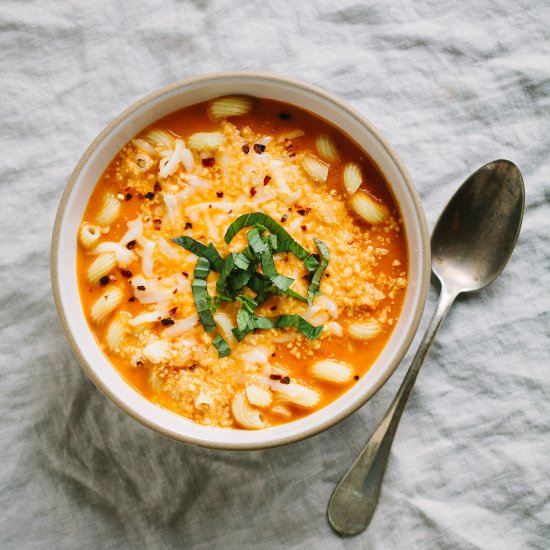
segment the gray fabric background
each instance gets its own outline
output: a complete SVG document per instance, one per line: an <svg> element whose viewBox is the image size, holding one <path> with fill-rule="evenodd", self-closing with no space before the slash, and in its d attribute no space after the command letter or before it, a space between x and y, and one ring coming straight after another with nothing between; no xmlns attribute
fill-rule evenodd
<svg viewBox="0 0 550 550"><path fill-rule="evenodd" d="M544 0L514 1L501 0L360 2L352 0L305 2L195 0L59 2L4 0L0 1L0 166L1 274L0 297L0 547L8 549L57 548L321 549L548 548L550 544L549 332L550 128L550 7ZM367 116L399 151L420 191L430 227L458 184L477 167L500 156L515 161L524 173L528 199L522 234L508 267L494 285L481 294L459 300L445 324L421 374L396 438L378 511L367 533L346 541L334 536L325 519L327 501L334 487L372 431L399 384L411 355L386 385L362 410L326 433L292 446L261 452L232 453L203 450L167 440L126 417L91 384L73 358L57 320L49 281L49 246L55 213L64 185L84 149L109 120L141 96L175 80L200 73L233 69L263 70L293 76L318 85L342 97ZM433 309L436 293L432 288L426 314Z"/></svg>

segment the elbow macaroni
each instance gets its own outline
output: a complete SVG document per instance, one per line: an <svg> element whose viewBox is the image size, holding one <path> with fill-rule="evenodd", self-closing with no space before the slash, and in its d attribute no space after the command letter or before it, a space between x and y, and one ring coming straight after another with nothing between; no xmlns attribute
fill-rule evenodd
<svg viewBox="0 0 550 550"><path fill-rule="evenodd" d="M262 418L260 412L252 407L244 393L238 393L233 397L231 409L235 421L242 427L248 429L261 429L267 426Z"/></svg>
<svg viewBox="0 0 550 550"><path fill-rule="evenodd" d="M305 170L312 179L317 182L325 183L328 177L329 166L325 163L312 154L308 153L303 157L302 164Z"/></svg>
<svg viewBox="0 0 550 550"><path fill-rule="evenodd" d="M358 215L367 222L375 225L380 224L388 218L389 213L385 205L378 202L368 194L364 192L358 192L351 196L349 200L351 206Z"/></svg>
<svg viewBox="0 0 550 550"><path fill-rule="evenodd" d="M339 159L339 154L335 144L333 140L328 134L323 134L318 136L315 143L317 151L321 157L325 160L329 162L335 161Z"/></svg>
<svg viewBox="0 0 550 550"><path fill-rule="evenodd" d="M295 382L291 382L287 385L279 383L274 389L280 401L289 403L298 407L309 409L309 408L313 408L321 401L321 391L318 389L313 389Z"/></svg>
<svg viewBox="0 0 550 550"><path fill-rule="evenodd" d="M188 147L193 150L210 150L215 149L219 147L225 143L226 139L223 133L219 132L200 132L192 135L188 138Z"/></svg>
<svg viewBox="0 0 550 550"><path fill-rule="evenodd" d="M125 335L129 332L127 325L124 320L121 313L120 313L114 317L107 329L105 339L107 347L112 353L119 353L121 349Z"/></svg>
<svg viewBox="0 0 550 550"><path fill-rule="evenodd" d="M96 223L100 226L104 227L109 225L119 216L121 208L120 202L112 193L108 193L104 196L103 207L96 217Z"/></svg>
<svg viewBox="0 0 550 550"><path fill-rule="evenodd" d="M174 138L167 132L160 130L153 130L148 133L145 137L145 141L152 145L152 146L160 149L161 150L172 150L174 146Z"/></svg>
<svg viewBox="0 0 550 550"><path fill-rule="evenodd" d="M253 99L246 96L234 96L217 99L211 102L208 107L208 114L211 120L218 122L225 118L244 115L251 111L253 104Z"/></svg>
<svg viewBox="0 0 550 550"><path fill-rule="evenodd" d="M100 279L112 272L112 270L116 267L117 263L115 254L112 252L106 252L99 255L89 267L87 273L87 279L90 284L97 284L100 280Z"/></svg>
<svg viewBox="0 0 550 550"><path fill-rule="evenodd" d="M347 331L349 335L358 340L370 340L376 338L382 331L381 325L376 319L371 319L363 322L354 322L349 324Z"/></svg>
<svg viewBox="0 0 550 550"><path fill-rule="evenodd" d="M344 186L347 192L351 195L357 192L361 185L363 181L363 177L362 172L360 165L356 162L350 162L345 165L343 178L344 182Z"/></svg>
<svg viewBox="0 0 550 550"><path fill-rule="evenodd" d="M102 325L113 311L121 304L124 298L124 293L118 286L106 293L97 300L92 307L91 312L91 319L94 324L98 325Z"/></svg>
<svg viewBox="0 0 550 550"><path fill-rule="evenodd" d="M316 362L311 368L311 374L315 379L332 384L339 385L349 383L352 379L354 375L354 367L348 363L331 359L326 359Z"/></svg>
<svg viewBox="0 0 550 550"><path fill-rule="evenodd" d="M272 401L272 393L268 390L264 388L256 386L246 386L246 395L250 404L256 406L260 408L268 408Z"/></svg>
<svg viewBox="0 0 550 550"><path fill-rule="evenodd" d="M89 223L84 223L81 227L79 234L79 240L81 244L84 248L89 249L93 248L98 242L101 235L101 231L99 227Z"/></svg>

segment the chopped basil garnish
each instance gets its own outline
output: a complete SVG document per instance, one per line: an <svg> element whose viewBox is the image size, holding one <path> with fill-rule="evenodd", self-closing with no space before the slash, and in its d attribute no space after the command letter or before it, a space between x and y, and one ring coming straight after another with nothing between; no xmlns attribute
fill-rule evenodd
<svg viewBox="0 0 550 550"><path fill-rule="evenodd" d="M321 279L328 265L330 258L330 253L328 249L324 243L316 238L313 239L320 251L321 257L321 261L318 268L317 268L312 277L308 289L308 303L311 307L314 298L319 292L319 288Z"/></svg>
<svg viewBox="0 0 550 550"><path fill-rule="evenodd" d="M238 326L237 329L233 329L233 334L239 342L245 337L248 332L257 329L267 329L293 327L300 331L305 337L311 340L318 338L323 330L323 325L315 327L298 314L291 315L283 315L279 317L270 318L261 316L250 316L245 326ZM241 309L239 313L243 310Z"/></svg>
<svg viewBox="0 0 550 550"><path fill-rule="evenodd" d="M298 314L269 317L255 315L255 310L272 295L287 296L312 305L315 296L319 294L319 286L330 259L329 250L321 240L314 239L320 253L320 261L293 239L287 231L272 218L260 211L240 216L228 227L224 239L228 245L241 229L252 227L245 235L249 245L240 252L232 252L224 260L212 244L206 245L192 238L184 236L172 239L173 242L198 256L193 282L191 286L196 307L202 324L208 333L216 329L213 314L223 301L240 303L236 320L238 326L231 331L239 342L252 330L294 327L309 339L319 338L324 326L313 326ZM276 270L273 255L281 252L293 254L303 262L309 274L308 294L307 298L290 289L295 280L280 274ZM217 295L213 297L208 294L206 282L210 269L220 274L216 284ZM212 340L221 358L229 355L230 349L223 337L218 335ZM254 293L254 298L245 293L245 288Z"/></svg>
<svg viewBox="0 0 550 550"><path fill-rule="evenodd" d="M263 316L257 316L255 314L250 315L246 324L242 329L238 327L232 331L237 341L241 342L249 331L260 329L271 329L276 328L276 320Z"/></svg>
<svg viewBox="0 0 550 550"><path fill-rule="evenodd" d="M278 223L266 214L259 212L244 214L238 217L228 228L224 237L225 242L229 244L236 234L244 228L256 225L261 225L277 237L278 242L277 247L277 252L291 252L303 261L309 272L315 271L320 263L308 253L307 250L294 240L288 232Z"/></svg>
<svg viewBox="0 0 550 550"><path fill-rule="evenodd" d="M224 292L225 287L226 283L228 277L235 268L235 259L237 255L236 253L230 253L225 259L223 267L220 272L220 275L216 284L217 292Z"/></svg>
<svg viewBox="0 0 550 550"><path fill-rule="evenodd" d="M210 263L205 257L199 257L194 272L194 279L191 286L196 308L201 322L206 332L210 332L216 328L211 307L212 300L208 293L206 280L210 270Z"/></svg>
<svg viewBox="0 0 550 550"><path fill-rule="evenodd" d="M235 269L230 278L229 283L230 291L234 293L241 290L246 286L247 286L254 274L252 271L248 270ZM255 269L255 265L252 267Z"/></svg>
<svg viewBox="0 0 550 550"><path fill-rule="evenodd" d="M323 325L316 327L312 325L299 315L294 314L292 315L282 315L277 321L277 328L294 327L302 333L307 338L311 340L318 338L323 330Z"/></svg>
<svg viewBox="0 0 550 550"><path fill-rule="evenodd" d="M277 252L291 252L302 261L310 273L315 271L320 263L300 245L296 241L292 240L290 241L286 240L279 242L277 248Z"/></svg>
<svg viewBox="0 0 550 550"><path fill-rule="evenodd" d="M304 297L302 296L298 293L290 289L280 293L281 295L294 298L300 301L307 303L309 301Z"/></svg>
<svg viewBox="0 0 550 550"><path fill-rule="evenodd" d="M251 231L247 232L246 236L251 248L258 258L259 258L263 273L268 277L275 287L282 291L286 291L291 286L294 281L294 279L279 274L276 270L271 250L267 243L262 240L258 227L254 227Z"/></svg>
<svg viewBox="0 0 550 550"><path fill-rule="evenodd" d="M237 296L237 300L241 302L241 306L237 314L237 327L240 331L244 331L252 320L256 317L254 311L258 306L258 302L246 295L242 294L242 295Z"/></svg>
<svg viewBox="0 0 550 550"><path fill-rule="evenodd" d="M221 335L219 335L214 338L213 343L217 350L220 358L227 357L230 353L230 348L228 344L226 342Z"/></svg>
<svg viewBox="0 0 550 550"><path fill-rule="evenodd" d="M223 260L216 249L211 243L207 246L200 242L187 236L170 239L176 244L200 257L207 259L215 271L220 272L223 268Z"/></svg>

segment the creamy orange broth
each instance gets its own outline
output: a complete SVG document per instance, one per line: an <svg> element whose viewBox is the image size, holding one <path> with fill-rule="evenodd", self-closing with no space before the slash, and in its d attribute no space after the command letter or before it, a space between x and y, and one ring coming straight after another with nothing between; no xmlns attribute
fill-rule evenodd
<svg viewBox="0 0 550 550"><path fill-rule="evenodd" d="M260 409L266 426L292 421L316 411L339 397L367 372L387 342L401 310L405 293L407 268L406 243L397 207L384 179L371 159L348 138L325 121L297 107L270 100L256 99L251 112L215 123L207 117L207 103L201 103L175 112L151 125L135 137L144 138L152 130L163 130L187 143L188 137L197 132L224 131L236 151L246 142L250 149L247 156L242 150L243 162L267 162L268 155L298 166L297 172L308 194L288 205L278 204L281 192L272 180L263 185L267 173L253 174L255 185L239 183L248 202L228 213L227 209L206 211L212 232L218 231L215 244L222 257L245 246L244 229L229 247L220 239L228 225L242 213L257 211L268 213L311 253L318 252L312 237L320 238L330 249L331 259L320 286L321 293L337 304L338 314L327 322L340 324L344 335L338 336L324 330L318 340L306 340L294 328L257 331L246 336L243 342L232 344L229 358L220 359L200 323L175 340L195 339L197 349L184 364L174 366L174 351L156 364L144 357L140 350L170 327L159 321L129 329L118 351L108 349L106 333L119 311L125 312L123 322L155 307L133 298L136 291L129 282L143 271L139 243L133 250L137 258L124 268L117 266L99 283L89 283L86 272L97 257L78 244L77 273L83 310L98 344L126 381L147 399L202 424L221 427L238 428L231 407L233 395L250 383L268 388L280 381L272 381L267 374L272 367L283 369L292 381L321 391L319 404L307 409L287 403L282 404L288 416L272 413L269 407ZM206 230L184 229L188 218L185 204L179 206L179 219L174 228L168 221L163 196L187 188L185 167L180 163L176 173L166 178L158 177L158 161L142 174L135 173L134 159L143 152L131 141L113 159L98 182L90 198L81 223L96 224L107 191L119 196L120 214L102 232L98 242L118 242L128 230L127 223L139 217L144 221L147 238L153 240L162 235L166 240L186 234L206 244L214 239ZM372 225L362 220L349 206L347 194L343 186L343 169L349 161L360 162L364 177L361 191L366 189L388 209L390 215L384 223ZM313 182L299 165L303 154L309 152L319 157L314 141L321 134L328 134L337 146L339 159L330 162L326 184ZM230 202L235 178L228 182L220 175L222 162L217 155L202 154L216 159L213 167L203 167L198 153L193 152L195 172L206 181L217 175L210 189L200 190L211 204ZM353 365L355 378L341 386L313 379L310 374L311 365L323 358L334 358ZM155 274L157 278L184 272L184 279L191 283L196 256L172 244L172 247L185 261L167 259L155 249ZM115 286L124 291L124 301L102 324L94 323L90 312L94 304ZM308 306L288 297L272 297L256 311L263 315L308 312ZM190 287L176 291L167 316L175 322L195 312ZM379 321L382 331L376 338L362 341L347 334L349 323L373 318ZM239 354L268 347L268 365L238 360ZM341 218L325 224L317 209L324 195ZM289 276L299 263L293 258L276 262L278 271ZM260 156L252 146L265 135L275 138ZM275 191L277 198L258 205L248 204L268 190ZM298 129L305 135L275 144L277 137ZM219 311L226 311L235 327L235 305L223 303ZM197 396L202 393L214 402L197 404ZM225 217L219 228L211 220L217 215ZM288 341L273 343L282 333ZM360 303L363 295L369 296L370 303ZM251 196L251 187L257 188L256 195Z"/></svg>

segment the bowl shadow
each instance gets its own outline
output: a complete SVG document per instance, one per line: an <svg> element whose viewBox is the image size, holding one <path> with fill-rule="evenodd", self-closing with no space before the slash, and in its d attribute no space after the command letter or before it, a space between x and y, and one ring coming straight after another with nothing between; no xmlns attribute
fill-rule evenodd
<svg viewBox="0 0 550 550"><path fill-rule="evenodd" d="M79 502L85 501L109 514L115 514L133 545L153 546L167 533L185 533L194 525L206 523L215 515L218 521L239 528L238 517L254 517L256 511L270 503L303 498L305 484L326 483L328 490L325 502L318 505L325 508L332 489L370 432L357 413L335 427L310 439L282 447L260 451L220 451L197 447L171 440L141 425L121 411L95 388L72 361L67 364L66 399L51 400L44 418L37 427L47 467L61 486ZM280 520L291 524L297 520L290 509L280 514Z"/></svg>

